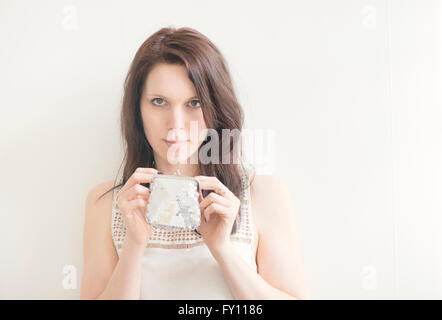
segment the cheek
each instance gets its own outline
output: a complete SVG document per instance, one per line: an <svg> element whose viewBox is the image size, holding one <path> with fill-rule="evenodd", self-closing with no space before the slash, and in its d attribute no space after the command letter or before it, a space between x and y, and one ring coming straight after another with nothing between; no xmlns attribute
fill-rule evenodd
<svg viewBox="0 0 442 320"><path fill-rule="evenodd" d="M197 116L198 125L198 129L199 131L203 131L207 128L202 111L200 111Z"/></svg>
<svg viewBox="0 0 442 320"><path fill-rule="evenodd" d="M151 138L155 137L159 132L158 130L161 126L161 121L158 120L160 119L155 119L154 115L152 113L148 115L142 111L141 115L143 123L144 130L148 139Z"/></svg>
<svg viewBox="0 0 442 320"><path fill-rule="evenodd" d="M193 148L195 148L199 146L203 141L207 133L206 124L201 110L197 111L199 112L193 112L188 119L187 128L186 128L191 141L192 147Z"/></svg>
<svg viewBox="0 0 442 320"><path fill-rule="evenodd" d="M200 143L202 142L207 134L207 126L204 119L202 112L201 112L196 120L198 121L198 135L199 133L198 142Z"/></svg>

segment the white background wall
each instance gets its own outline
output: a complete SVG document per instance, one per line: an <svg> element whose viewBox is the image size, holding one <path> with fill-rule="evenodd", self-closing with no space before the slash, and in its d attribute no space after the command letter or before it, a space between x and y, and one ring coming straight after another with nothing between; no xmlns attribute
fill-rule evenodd
<svg viewBox="0 0 442 320"><path fill-rule="evenodd" d="M308 284L313 299L341 299L442 298L442 185L441 20L442 10L440 1L423 0L185 1L32 1L0 0L0 152L1 166L0 299L79 299L82 268L82 243L85 196L94 185L114 178L123 158L118 118L124 78L136 50L146 38L163 26L192 27L207 35L223 52L228 62L246 117L246 128L275 133L273 167L262 168L261 172L273 174L285 180L291 191L299 225ZM76 289L64 289L62 280L75 269L77 273Z"/></svg>

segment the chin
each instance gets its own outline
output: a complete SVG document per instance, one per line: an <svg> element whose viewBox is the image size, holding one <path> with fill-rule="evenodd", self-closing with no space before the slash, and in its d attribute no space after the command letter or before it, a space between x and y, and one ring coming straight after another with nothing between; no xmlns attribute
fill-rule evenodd
<svg viewBox="0 0 442 320"><path fill-rule="evenodd" d="M189 152L187 153L189 154L182 155L182 159L176 152L175 154L171 160L176 164L178 162L188 164L192 164L191 159L193 154L198 152L198 148L194 147L196 146L190 146L192 147L187 146L185 151L181 151L185 153ZM172 163L168 158L169 147L166 146L164 149L164 152L161 152L162 157L172 164Z"/></svg>

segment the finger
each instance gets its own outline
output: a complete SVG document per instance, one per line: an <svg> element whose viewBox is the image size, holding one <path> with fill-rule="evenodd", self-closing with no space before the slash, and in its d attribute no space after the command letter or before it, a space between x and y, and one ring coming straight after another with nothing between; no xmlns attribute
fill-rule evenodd
<svg viewBox="0 0 442 320"><path fill-rule="evenodd" d="M150 194L150 190L142 185L137 184L131 188L123 195L118 195L117 200L117 204L119 207L124 206L124 202L130 201L136 199L142 199L146 201L148 201Z"/></svg>
<svg viewBox="0 0 442 320"><path fill-rule="evenodd" d="M221 183L217 177L211 176L197 176L195 177L199 182L200 190L213 190L218 193L220 189L225 190L225 194L224 196L228 198L232 198L236 196L225 186L225 185Z"/></svg>
<svg viewBox="0 0 442 320"><path fill-rule="evenodd" d="M148 182L149 184L153 175L157 174L158 170L151 168L144 168L143 170L139 169L138 169L132 174L128 180L120 190L121 194L123 193L134 185L136 184Z"/></svg>
<svg viewBox="0 0 442 320"><path fill-rule="evenodd" d="M121 189L117 194L117 207L121 209L122 208L124 207L126 202L136 199L143 199L147 201L149 198L150 194L150 190L146 187L143 186L139 184L135 184L134 186L129 189L124 193L121 192Z"/></svg>
<svg viewBox="0 0 442 320"><path fill-rule="evenodd" d="M204 211L204 215L208 223L213 215L217 215L227 220L230 215L229 208L221 205L217 203L213 203L207 207Z"/></svg>
<svg viewBox="0 0 442 320"><path fill-rule="evenodd" d="M150 192L149 188L139 184L136 184L129 189L128 189L125 195L125 200L128 201L132 200L136 198L141 198L147 200L148 200L150 193Z"/></svg>
<svg viewBox="0 0 442 320"><path fill-rule="evenodd" d="M123 200L122 199L123 203L121 211L124 213L122 214L131 214L135 213L141 209L143 211L147 204L147 201L143 199L137 198L129 201Z"/></svg>
<svg viewBox="0 0 442 320"><path fill-rule="evenodd" d="M201 210L205 210L207 206L211 204L212 203L218 203L220 204L228 207L231 203L232 202L228 199L213 192L206 196L200 203L200 208Z"/></svg>

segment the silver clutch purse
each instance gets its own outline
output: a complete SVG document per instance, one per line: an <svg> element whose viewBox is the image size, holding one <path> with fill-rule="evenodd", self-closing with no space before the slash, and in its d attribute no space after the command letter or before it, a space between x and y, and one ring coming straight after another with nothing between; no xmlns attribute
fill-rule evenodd
<svg viewBox="0 0 442 320"><path fill-rule="evenodd" d="M146 208L146 219L150 225L156 228L171 230L193 230L199 227L200 223L200 210L198 198L199 196L199 184L196 178L178 175L171 175L157 174L152 177L150 184L150 194Z"/></svg>

